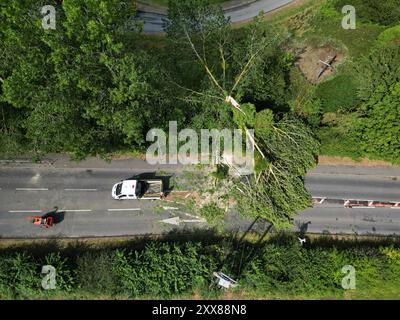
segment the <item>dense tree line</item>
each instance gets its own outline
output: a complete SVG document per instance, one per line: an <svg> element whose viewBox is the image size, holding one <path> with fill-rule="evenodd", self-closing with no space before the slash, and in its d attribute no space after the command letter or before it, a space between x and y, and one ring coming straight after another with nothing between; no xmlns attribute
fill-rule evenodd
<svg viewBox="0 0 400 320"><path fill-rule="evenodd" d="M40 9L46 1L3 1L1 7L1 75L4 80L2 87L2 107L5 120L2 124L2 133L10 133L9 125L11 121L17 140L22 134L27 149L22 151L32 151L42 154L50 152L70 152L76 157L80 158L93 154L103 154L128 145L139 146L144 143L145 131L154 126L163 125L168 115L174 112L174 105L168 101L168 95L161 93L164 91L156 57L149 54L139 47L140 26L134 19L135 12L134 1L88 1L70 0L57 7L56 30L44 30L41 25Z"/></svg>
<svg viewBox="0 0 400 320"><path fill-rule="evenodd" d="M327 298L332 297L342 297L353 293L342 289L342 279L347 275L341 271L345 265L352 265L356 271L356 288L354 292L358 297L381 298L383 287L388 298L396 298L400 285L400 250L394 246L378 246L370 244L343 242L317 241L310 246L301 247L296 237L280 236L262 244L240 243L226 239L220 239L217 244L210 242L156 242L139 249L134 249L122 246L114 249L95 250L81 246L54 251L44 245L37 245L33 250L9 249L0 251L0 298L5 299L90 297L94 298L156 298L191 297L195 294L205 298L219 297L222 293L216 284L212 273L220 270L238 280L241 297L258 298L298 296ZM43 265L52 265L56 270L56 289L44 290L41 284L45 275L41 273Z"/></svg>
<svg viewBox="0 0 400 320"><path fill-rule="evenodd" d="M88 155L104 154L121 149L139 149L144 146L147 131L154 127L166 128L169 120L176 120L181 127L208 128L223 128L232 126L232 112L222 104L203 97L192 97L190 92L199 91L205 92L214 90L207 81L207 75L194 57L189 47L181 45L174 34L181 26L173 16L174 12L195 12L196 7L206 8L214 18L216 9L209 6L207 1L195 1L190 5L184 1L171 1L170 18L174 23L169 26L166 38L158 38L159 44L141 32L141 23L135 20L134 2L129 0L97 1L68 0L56 6L56 30L44 30L41 25L42 17L40 10L47 2L26 0L17 2L7 0L1 3L0 12L1 21L0 42L1 111L2 153L15 149L19 153L70 152L74 157L82 158ZM286 76L288 65L280 45L282 41L275 36L275 42L259 53L257 65L237 89L245 100L267 108L283 109L286 102L285 94L287 87ZM233 81L232 76L241 68L249 49L260 37L251 39L251 30L232 32L227 21L215 19L209 31L207 59L213 67L217 68L227 85ZM219 64L219 46L213 46L221 35L226 36L224 45L225 55L232 58L226 66Z"/></svg>

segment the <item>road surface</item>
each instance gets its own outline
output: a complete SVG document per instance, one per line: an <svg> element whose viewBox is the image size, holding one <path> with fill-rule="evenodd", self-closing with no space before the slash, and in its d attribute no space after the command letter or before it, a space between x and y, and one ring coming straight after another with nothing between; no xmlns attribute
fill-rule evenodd
<svg viewBox="0 0 400 320"><path fill-rule="evenodd" d="M160 234L176 229L180 230L193 227L207 228L207 225L195 217L189 216L185 210L165 201L116 201L111 198L111 189L114 183L138 173L146 171L147 164L139 161L132 162L142 169L138 170L127 166L128 161L122 164L106 165L96 168L76 168L59 165L1 165L0 170L0 237L79 237ZM331 199L351 199L400 202L400 169L339 167L319 167L309 173L306 180L306 186L313 196ZM343 208L343 201L327 201L307 210L296 217L296 223L312 233L356 234L366 234L385 235L400 234L400 208ZM64 214L64 220L52 229L45 230L31 224L26 220L29 216L40 215L50 210L56 205ZM232 215L227 220L228 228L245 230L251 222ZM180 225L168 224L159 221L180 218ZM173 169L165 167L166 171Z"/></svg>
<svg viewBox="0 0 400 320"><path fill-rule="evenodd" d="M230 21L234 23L245 21L255 17L262 11L266 13L270 12L288 4L294 1L292 0L258 0L258 1L251 3L239 6L229 9L225 11L225 16L230 18ZM144 33L159 33L164 32L164 25L166 17L164 14L160 13L138 11L138 19L144 21Z"/></svg>

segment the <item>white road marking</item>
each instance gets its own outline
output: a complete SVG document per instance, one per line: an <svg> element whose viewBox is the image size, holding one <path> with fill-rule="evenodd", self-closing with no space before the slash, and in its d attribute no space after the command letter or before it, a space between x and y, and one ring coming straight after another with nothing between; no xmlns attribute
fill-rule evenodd
<svg viewBox="0 0 400 320"><path fill-rule="evenodd" d="M7 212L11 213L40 213L43 211L39 210L12 210Z"/></svg>
<svg viewBox="0 0 400 320"><path fill-rule="evenodd" d="M38 182L40 178L40 173L36 173L30 180L30 182L35 184L38 183Z"/></svg>
<svg viewBox="0 0 400 320"><path fill-rule="evenodd" d="M97 189L63 189L66 191L91 191L89 192L97 191Z"/></svg>
<svg viewBox="0 0 400 320"><path fill-rule="evenodd" d="M140 208L132 208L128 209L106 209L111 212L120 211L139 211L142 209Z"/></svg>
<svg viewBox="0 0 400 320"><path fill-rule="evenodd" d="M75 210L71 209L64 209L59 211L72 212L90 212L93 210L89 209L79 209Z"/></svg>
<svg viewBox="0 0 400 320"><path fill-rule="evenodd" d="M48 191L48 188L16 188L17 191Z"/></svg>
<svg viewBox="0 0 400 320"><path fill-rule="evenodd" d="M162 223L169 224L178 226L182 223L206 223L206 220L204 219L188 220L184 220L179 217L175 217L171 218L158 221Z"/></svg>
<svg viewBox="0 0 400 320"><path fill-rule="evenodd" d="M201 217L193 215L186 213L184 213L185 215L189 217L199 219L203 219Z"/></svg>
<svg viewBox="0 0 400 320"><path fill-rule="evenodd" d="M179 208L173 207L163 207L164 210L179 210Z"/></svg>

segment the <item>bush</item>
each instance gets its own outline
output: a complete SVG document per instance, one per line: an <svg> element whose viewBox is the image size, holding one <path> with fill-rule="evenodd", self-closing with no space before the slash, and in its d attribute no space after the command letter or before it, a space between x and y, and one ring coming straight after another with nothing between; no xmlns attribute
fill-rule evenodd
<svg viewBox="0 0 400 320"><path fill-rule="evenodd" d="M369 22L377 23L382 25L389 26L396 24L400 21L400 6L398 0L387 0L383 1L369 0L353 0L351 4L356 8L357 15L362 21ZM349 4L347 0L338 0L336 4L336 8L340 11L344 5L348 5Z"/></svg>
<svg viewBox="0 0 400 320"><path fill-rule="evenodd" d="M204 206L200 209L200 215L207 220L208 223L212 225L216 225L222 222L223 222L225 216L225 212L223 209L219 208L217 204L215 203L211 203Z"/></svg>
<svg viewBox="0 0 400 320"><path fill-rule="evenodd" d="M35 262L32 256L25 252L18 252L9 256L8 256L1 262L0 266L2 270L0 272L0 287L2 290L1 294L8 298L23 298L21 299L32 297L36 291L40 288L41 279L39 267Z"/></svg>
<svg viewBox="0 0 400 320"><path fill-rule="evenodd" d="M145 295L151 295L161 297L169 297L175 294L180 294L189 292L204 285L210 277L210 273L215 267L212 257L201 255L201 246L197 243L186 243L181 245L175 244L171 245L164 243L153 243L146 246L145 250L138 252L132 252L118 251L116 255L116 262L114 268L115 272L120 284L120 290L130 296L135 297Z"/></svg>
<svg viewBox="0 0 400 320"><path fill-rule="evenodd" d="M348 110L352 108L359 103L359 99L357 96L357 89L358 89L356 80L348 75L339 75L333 79L322 83L317 87L316 93L317 97L321 100L322 104L322 110L325 112L334 112L340 109Z"/></svg>
<svg viewBox="0 0 400 320"><path fill-rule="evenodd" d="M333 127L323 127L318 130L318 135L321 141L321 148L320 155L332 156L349 157L355 160L359 160L363 155L357 141L350 132L342 132L341 128Z"/></svg>
<svg viewBox="0 0 400 320"><path fill-rule="evenodd" d="M340 287L343 278L342 267L346 265L355 266L357 274L357 293L368 298L370 293L377 297L390 285L388 297L397 297L400 287L400 250L396 244L381 246L369 244L361 246L357 246L350 242L338 242L331 240L309 242L306 246L302 247L294 235L290 235L273 238L267 242L256 245L231 239L221 238L217 243L211 244L204 242L153 242L140 249L129 249L123 244L120 249L91 251L87 248L79 249L80 254L67 257L63 251L59 252L30 254L23 251L11 253L0 251L0 295L1 299L12 298L23 299L30 298L75 297L108 298L112 297L151 298L172 298L190 296L195 292L201 292L208 297L212 295L217 296L220 291L210 290L213 280L212 271L222 270L240 282L238 289L242 297L250 294L257 299L268 296L285 297L289 296L300 297L344 297L344 290ZM57 271L57 290L45 290L41 288L41 267L45 264L53 265Z"/></svg>
<svg viewBox="0 0 400 320"><path fill-rule="evenodd" d="M69 262L67 258L61 256L60 252L52 252L47 254L41 264L42 266L49 265L53 266L56 270L56 286L57 290L64 291L71 291L75 284L74 274L72 270L74 268Z"/></svg>
<svg viewBox="0 0 400 320"><path fill-rule="evenodd" d="M383 45L387 43L395 42L399 42L397 43L400 44L400 25L398 25L391 28L387 29L380 34L378 38L378 42Z"/></svg>
<svg viewBox="0 0 400 320"><path fill-rule="evenodd" d="M98 292L111 294L117 291L116 284L116 279L112 269L114 258L114 254L109 252L91 253L88 252L76 258L76 280L80 288L88 292L94 293Z"/></svg>

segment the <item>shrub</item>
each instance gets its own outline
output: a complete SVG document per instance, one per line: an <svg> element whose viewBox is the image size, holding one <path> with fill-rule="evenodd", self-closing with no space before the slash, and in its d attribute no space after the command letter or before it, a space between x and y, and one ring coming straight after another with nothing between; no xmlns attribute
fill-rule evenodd
<svg viewBox="0 0 400 320"><path fill-rule="evenodd" d="M33 296L40 287L41 281L40 271L32 256L25 252L18 252L5 258L1 265L2 271L1 279L3 288L6 287L5 294L9 295L10 298L28 298Z"/></svg>
<svg viewBox="0 0 400 320"><path fill-rule="evenodd" d="M391 28L387 29L380 34L378 38L378 42L383 45L387 43L394 42L399 42L400 40L400 25L398 25Z"/></svg>
<svg viewBox="0 0 400 320"><path fill-rule="evenodd" d="M369 0L353 0L351 4L356 8L357 12L357 16L363 21L376 23L387 26L394 25L400 21L400 6L398 0L387 0L383 1ZM337 10L341 10L343 6L349 4L347 0L338 0L336 4Z"/></svg>
<svg viewBox="0 0 400 320"><path fill-rule="evenodd" d="M354 107L359 102L359 98L357 96L357 81L348 75L339 75L331 80L321 83L317 88L316 93L317 97L321 100L322 104L322 110L325 112L334 112L340 109L348 110Z"/></svg>
<svg viewBox="0 0 400 320"><path fill-rule="evenodd" d="M181 245L175 244L170 245L166 243L151 243L141 252L132 252L118 251L116 255L116 263L114 267L115 272L121 286L121 290L131 296L150 295L162 297L168 297L174 294L181 294L202 286L210 277L210 271L216 267L212 257L201 255L201 245L197 243L186 243Z"/></svg>
<svg viewBox="0 0 400 320"><path fill-rule="evenodd" d="M73 289L75 282L73 271L73 266L69 262L67 258L61 256L60 252L52 252L45 256L43 263L40 265L49 265L53 266L56 270L56 286L57 290L64 291L70 291Z"/></svg>
<svg viewBox="0 0 400 320"><path fill-rule="evenodd" d="M323 127L318 130L318 135L321 141L321 148L320 155L333 156L349 157L356 160L360 159L364 155L362 152L357 140L352 136L352 133L348 132L343 132L340 127Z"/></svg>
<svg viewBox="0 0 400 320"><path fill-rule="evenodd" d="M225 212L223 209L219 208L217 204L215 203L211 203L204 206L200 209L200 215L206 219L208 223L212 225L216 225L221 222L222 222L225 216Z"/></svg>
<svg viewBox="0 0 400 320"><path fill-rule="evenodd" d="M114 254L109 252L102 252L96 253L88 252L76 258L76 280L79 287L85 291L93 293L99 292L104 293L113 293L118 289L115 287L116 281L112 268L114 259Z"/></svg>

